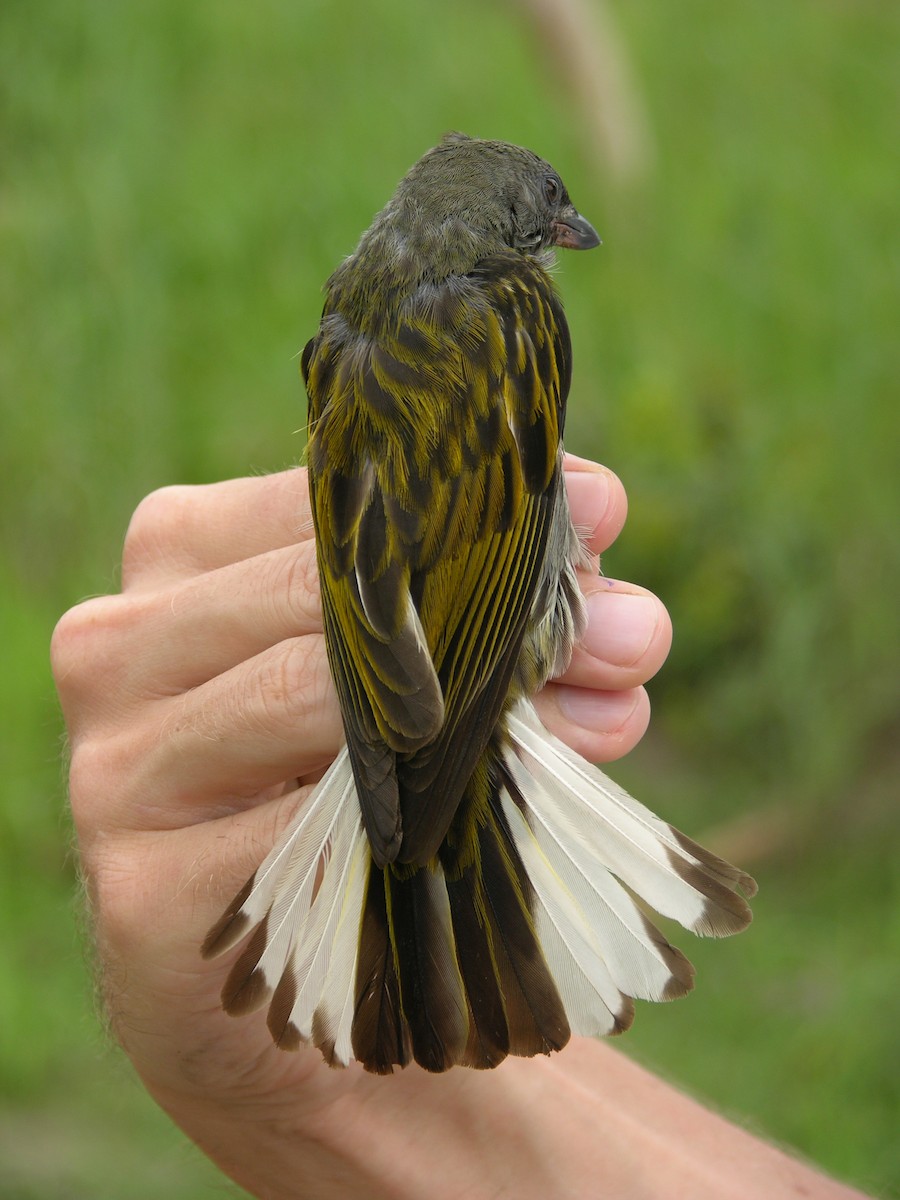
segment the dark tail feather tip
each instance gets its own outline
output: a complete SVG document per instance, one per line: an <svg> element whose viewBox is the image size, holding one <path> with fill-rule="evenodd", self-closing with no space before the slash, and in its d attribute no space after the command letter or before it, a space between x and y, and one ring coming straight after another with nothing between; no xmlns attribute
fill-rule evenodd
<svg viewBox="0 0 900 1200"><path fill-rule="evenodd" d="M630 1029L633 1023L635 1016L635 1004L633 998L622 995L622 1007L619 1013L613 1013L614 1024L609 1036L617 1036L624 1033Z"/></svg>
<svg viewBox="0 0 900 1200"><path fill-rule="evenodd" d="M201 946L201 956L205 959L213 958L224 952L239 941L247 931L249 918L239 912L251 892L255 878L255 873L245 884L241 890L233 899L224 913L208 932Z"/></svg>
<svg viewBox="0 0 900 1200"><path fill-rule="evenodd" d="M286 1050L296 1050L301 1043L300 1033L290 1020L297 994L297 984L293 971L289 967L285 971L274 992L267 1015L267 1025L275 1043L280 1048Z"/></svg>
<svg viewBox="0 0 900 1200"><path fill-rule="evenodd" d="M263 919L254 932L245 949L230 971L222 990L222 1002L224 1010L234 1016L243 1015L260 1008L271 993L271 989L262 970L257 967L267 945L267 919Z"/></svg>
<svg viewBox="0 0 900 1200"><path fill-rule="evenodd" d="M248 975L242 973L234 980L230 974L221 992L222 1008L231 1016L241 1016L255 1011L262 1006L271 994L271 990L266 982L264 972L256 968Z"/></svg>
<svg viewBox="0 0 900 1200"><path fill-rule="evenodd" d="M714 874L720 876L724 884L734 890L740 888L749 900L758 893L758 884L751 875L718 856L672 826L668 827L678 843L687 853L695 858Z"/></svg>

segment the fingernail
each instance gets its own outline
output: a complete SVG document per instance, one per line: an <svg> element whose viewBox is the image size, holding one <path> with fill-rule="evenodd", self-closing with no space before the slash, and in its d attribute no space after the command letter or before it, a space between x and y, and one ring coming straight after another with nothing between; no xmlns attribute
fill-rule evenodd
<svg viewBox="0 0 900 1200"><path fill-rule="evenodd" d="M604 692L572 686L559 686L557 690L558 704L563 716L575 724L595 732L612 734L619 731L633 711L638 701L637 692L632 690L620 692Z"/></svg>
<svg viewBox="0 0 900 1200"><path fill-rule="evenodd" d="M584 646L593 657L613 665L626 667L635 664L647 650L656 632L659 622L659 605L654 598L639 594L598 590L587 596L589 623L584 638Z"/></svg>

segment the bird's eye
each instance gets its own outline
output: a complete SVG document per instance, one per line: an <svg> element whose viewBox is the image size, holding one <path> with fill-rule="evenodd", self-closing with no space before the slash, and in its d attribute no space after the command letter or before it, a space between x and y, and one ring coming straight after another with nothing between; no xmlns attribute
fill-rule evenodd
<svg viewBox="0 0 900 1200"><path fill-rule="evenodd" d="M551 204L555 204L559 198L561 191L561 186L558 180L551 176L547 176L544 181L544 192L547 202Z"/></svg>

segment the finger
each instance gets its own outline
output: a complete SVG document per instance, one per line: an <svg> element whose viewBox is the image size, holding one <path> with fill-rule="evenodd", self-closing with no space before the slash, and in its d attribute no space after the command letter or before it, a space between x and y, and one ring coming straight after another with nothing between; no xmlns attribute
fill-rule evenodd
<svg viewBox="0 0 900 1200"><path fill-rule="evenodd" d="M198 573L214 570L270 550L313 538L306 469L295 468L276 474L238 479L208 485L167 487L150 494L140 503L129 524L123 554L123 589L153 589Z"/></svg>
<svg viewBox="0 0 900 1200"><path fill-rule="evenodd" d="M289 779L304 779L325 767L335 757L343 739L343 727L322 636L310 635L282 643L181 696L167 699L153 721L144 727L138 746L132 729L127 740L106 746L108 772L131 781L128 801L113 800L120 817L134 828L170 828L240 810L255 803L260 793Z"/></svg>
<svg viewBox="0 0 900 1200"><path fill-rule="evenodd" d="M154 690L183 691L197 686L286 640L322 632L321 596L314 543L307 541L259 555L179 582L160 592L129 594L120 600L132 609L130 622L120 622L116 632L124 640L122 662L131 678L131 691L137 696L146 695L146 680L152 677ZM129 638L139 633L142 654L128 657Z"/></svg>
<svg viewBox="0 0 900 1200"><path fill-rule="evenodd" d="M599 464L567 455L565 461L565 476L568 499L573 523L589 553L600 554L608 548L620 533L627 515L627 499L623 485L614 473Z"/></svg>
<svg viewBox="0 0 900 1200"><path fill-rule="evenodd" d="M176 582L163 589L130 591L118 596L96 597L70 610L58 624L51 645L51 659L63 706L74 727L89 726L97 732L140 714L141 705L193 689L282 641L322 632L320 592L314 545L308 541Z"/></svg>
<svg viewBox="0 0 900 1200"><path fill-rule="evenodd" d="M582 574L580 578L586 599L588 626L580 643L576 646L570 666L560 679L563 683L596 690L621 690L633 688L645 683L659 671L670 651L672 639L672 624L666 608L656 596L635 584Z"/></svg>
<svg viewBox="0 0 900 1200"><path fill-rule="evenodd" d="M622 691L607 692L561 684L550 684L534 699L541 718L547 728L588 761L599 763L612 761L628 753L642 738L649 724L650 716L649 698L643 687Z"/></svg>
<svg viewBox="0 0 900 1200"><path fill-rule="evenodd" d="M164 655L155 666L160 678L170 678L184 688L194 687L285 640L322 632L321 591L314 543L308 540L259 555L183 581L154 604L154 619L145 626L148 641L155 633L161 646L166 643Z"/></svg>

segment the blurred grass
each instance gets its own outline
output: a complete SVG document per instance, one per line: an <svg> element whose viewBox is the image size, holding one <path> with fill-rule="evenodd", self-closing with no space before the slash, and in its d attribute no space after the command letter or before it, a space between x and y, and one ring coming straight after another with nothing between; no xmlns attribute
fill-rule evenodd
<svg viewBox="0 0 900 1200"><path fill-rule="evenodd" d="M322 283L411 162L448 127L527 143L554 161L606 241L598 255L564 257L559 270L577 355L567 443L611 463L630 488L631 520L605 569L654 587L672 608L678 638L669 665L652 688L658 716L649 742L617 771L652 804L695 833L750 812L749 825L719 831L746 847L763 885L754 930L733 944L691 947L702 979L687 1004L643 1010L625 1048L762 1130L875 1191L900 1190L895 1002L900 936L897 871L898 563L896 127L900 9L833 1L735 6L638 0L612 5L645 108L656 160L645 181L626 188L584 152L577 112L512 5L412 5L216 1L115 6L89 0L7 0L0 11L0 321L7 334L0 349L0 615L5 636L0 704L4 767L0 808L0 1187L3 1197L193 1196L230 1191L162 1118L106 1048L94 1021L73 909L57 715L45 659L49 632L60 611L86 594L115 589L117 551L132 507L152 487L281 468L300 456L305 410L295 356L317 321Z"/></svg>

